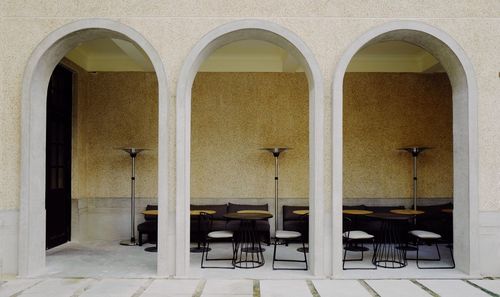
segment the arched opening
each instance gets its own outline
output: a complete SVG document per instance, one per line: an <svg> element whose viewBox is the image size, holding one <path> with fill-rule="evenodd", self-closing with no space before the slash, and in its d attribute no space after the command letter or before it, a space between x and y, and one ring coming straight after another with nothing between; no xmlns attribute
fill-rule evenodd
<svg viewBox="0 0 500 297"><path fill-rule="evenodd" d="M250 20L233 22L217 28L207 34L195 46L189 55L182 69L178 85L177 94L177 195L176 213L177 217L176 244L176 275L189 275L190 251L190 219L189 212L191 201L191 123L192 89L195 78L201 65L215 50L231 43L246 40L253 40L269 42L284 50L295 58L303 68L308 82L309 106L308 112L309 122L308 126L309 136L308 144L309 148L308 177L310 217L309 222L309 239L311 270L315 275L323 275L323 266L321 262L322 240L322 212L323 170L322 166L323 150L323 120L322 87L319 69L310 51L300 39L288 30L279 26L265 21Z"/></svg>
<svg viewBox="0 0 500 297"><path fill-rule="evenodd" d="M69 181L63 183L59 175L47 174L49 179L46 187L45 176L50 170L57 172L60 166L52 157L45 158L45 148L58 147L57 141L47 140L47 120L51 115L47 113L47 92L50 80L54 70L66 54L76 47L97 41L104 42L115 42L135 52L144 54L144 63L150 63L151 79L157 81L157 93L155 89L156 82L143 85L153 93L145 97L155 101L150 107L154 110L158 110L158 128L155 130L156 123L152 123L153 131L149 131L157 141L146 143L154 146L155 152L151 155L152 159L158 159L158 169L166 165L166 103L167 97L166 80L162 62L153 48L140 34L128 27L114 21L93 19L78 21L67 25L55 31L45 38L35 50L28 63L23 82L22 162L21 204L19 250L19 275L32 275L44 272L46 257L46 227L50 214L46 209L46 189L59 187L64 184L69 186ZM126 164L130 161L104 152L93 152L97 158L103 157L100 161L90 159L86 161L102 166L93 175L98 177L107 168L112 171L118 163L118 169L123 169L126 176L131 170ZM96 84L88 82L88 86L102 86L101 92L92 97L106 96L104 89L108 89L117 74L115 73L102 74L99 72L91 75ZM162 215L161 209L166 209L165 189L162 182L158 182L158 193L150 196L157 195L160 212L159 221L159 235L164 227L161 222L166 220L166 214ZM90 114L96 115L101 112L104 118L113 114L105 107L89 101L96 110L88 109L86 115L87 124L97 123L101 120L89 120ZM134 135L126 135L119 142L130 141L132 146L140 145L141 140ZM78 163L84 154L74 154L77 147L73 138L72 161ZM102 122L98 127L88 127L84 129L91 134L97 135L96 129L106 129ZM161 274L166 274L166 263L151 268L153 273L156 269ZM77 64L65 59L62 63L71 68L78 68ZM91 184L90 188L98 188L101 181L108 178L102 177ZM121 128L108 127L107 136L112 135ZM124 222L111 221L108 227L114 228ZM159 169L158 180L164 180L167 176ZM81 181L71 181L72 186L83 187ZM108 97L119 96L119 92L107 95ZM128 182L124 180L124 188L129 189ZM106 144L113 146L117 144L112 141ZM116 231L121 237L120 225ZM80 171L72 166L71 172ZM77 123L73 122L71 125L74 130ZM150 175L156 176L154 168ZM106 224L103 220L98 227ZM76 105L73 109L73 117L75 112ZM162 248L160 243L160 259ZM88 138L85 142L92 143ZM124 123L124 129L129 124ZM96 139L98 144L103 142ZM84 178L82 174L77 178ZM156 201L156 196L151 199ZM159 242L163 239L160 235ZM74 91L78 92L77 86Z"/></svg>
<svg viewBox="0 0 500 297"><path fill-rule="evenodd" d="M457 43L445 33L435 28L419 22L393 22L376 28L366 33L352 44L342 58L336 70L333 88L333 108L334 112L333 133L333 214L334 218L333 229L333 253L334 257L333 264L334 275L342 275L342 247L342 212L342 201L345 196L344 185L344 140L344 124L343 115L344 107L346 70L353 58L360 50L381 42L403 41L414 45L424 50L437 59L448 75L451 86L452 100L452 131L453 145L452 149L453 183L452 195L454 207L453 212L453 248L457 269L462 272L471 275L478 273L477 242L476 238L477 216L477 202L476 107L477 96L473 70L471 64Z"/></svg>

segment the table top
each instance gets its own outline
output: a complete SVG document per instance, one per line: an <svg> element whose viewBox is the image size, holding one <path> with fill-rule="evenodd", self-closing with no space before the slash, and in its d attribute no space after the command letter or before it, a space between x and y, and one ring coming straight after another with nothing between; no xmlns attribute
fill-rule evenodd
<svg viewBox="0 0 500 297"><path fill-rule="evenodd" d="M237 211L237 213L242 214L272 214L268 211L264 210L239 210L241 211Z"/></svg>
<svg viewBox="0 0 500 297"><path fill-rule="evenodd" d="M392 209L394 210L390 210L391 213L403 215L418 215L426 213L423 211L408 209Z"/></svg>
<svg viewBox="0 0 500 297"><path fill-rule="evenodd" d="M142 214L147 215L159 216L158 215L158 210L144 210L146 211L142 211Z"/></svg>
<svg viewBox="0 0 500 297"><path fill-rule="evenodd" d="M254 213L256 212L248 213L236 213L232 212L234 213L228 213L223 216L228 219L243 220L259 220L272 218L274 216L270 213Z"/></svg>
<svg viewBox="0 0 500 297"><path fill-rule="evenodd" d="M453 209L449 208L445 209L440 210L445 213L453 213Z"/></svg>
<svg viewBox="0 0 500 297"><path fill-rule="evenodd" d="M297 215L307 215L309 214L309 210L305 209L301 210L294 210L293 213Z"/></svg>
<svg viewBox="0 0 500 297"><path fill-rule="evenodd" d="M343 210L343 214L356 215L364 215L373 214L373 211L368 210L354 209L345 209L347 210Z"/></svg>
<svg viewBox="0 0 500 297"><path fill-rule="evenodd" d="M190 210L190 215L197 216L198 216L202 213L210 214L211 215L216 214L216 211L212 210Z"/></svg>
<svg viewBox="0 0 500 297"><path fill-rule="evenodd" d="M375 213L367 215L365 216L369 217L384 220L409 220L413 218L413 216L411 215L405 215L387 212L383 212L379 213Z"/></svg>

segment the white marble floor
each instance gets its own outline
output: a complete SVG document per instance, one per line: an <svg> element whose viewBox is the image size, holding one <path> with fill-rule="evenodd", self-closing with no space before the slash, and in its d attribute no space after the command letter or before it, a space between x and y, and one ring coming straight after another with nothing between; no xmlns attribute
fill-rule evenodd
<svg viewBox="0 0 500 297"><path fill-rule="evenodd" d="M14 296L19 297L144 297L230 297L365 297L377 296L381 297L404 296L418 297L435 296L465 296L469 297L498 296L500 285L500 279L462 280L346 280L254 280L241 279L237 280L219 279L127 279L46 278L44 279L14 279L6 281L0 281L0 297Z"/></svg>

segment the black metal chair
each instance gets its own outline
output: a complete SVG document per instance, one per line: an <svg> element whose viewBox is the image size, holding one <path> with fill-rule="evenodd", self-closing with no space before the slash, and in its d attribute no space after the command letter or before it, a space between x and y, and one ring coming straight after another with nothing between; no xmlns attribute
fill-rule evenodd
<svg viewBox="0 0 500 297"><path fill-rule="evenodd" d="M449 247L452 263L452 265L448 266L434 266L422 267L419 262L422 261L426 262L427 261L437 262L441 261L441 254L439 248L439 243L442 239L441 235L433 232L422 230L412 230L407 233L416 239L415 246L416 244L416 258L406 258L406 260L416 260L417 267L420 269L455 269L455 263L453 255L453 247L451 244L447 246ZM436 248L437 252L437 258L423 258L423 259L419 257L419 253L420 249L419 246L421 243L434 244Z"/></svg>
<svg viewBox="0 0 500 297"><path fill-rule="evenodd" d="M373 265L373 267L362 267L346 268L345 265L346 262L355 261L363 261L365 248L364 247L363 242L368 240L372 242L374 253L372 260L372 264L376 253L374 236L364 231L358 230L352 230L352 220L344 215L343 218L343 238L345 241L343 260L343 264L342 266L343 270L373 270L377 269L377 265ZM347 256L347 251L356 252L361 252L361 258L348 259ZM359 249L358 243L362 244Z"/></svg>
<svg viewBox="0 0 500 297"><path fill-rule="evenodd" d="M235 269L235 256L236 248L235 244L233 231L225 230L212 230L213 223L213 219L211 215L202 212L200 214L201 226L200 235L202 239L202 245L201 268L208 268L231 269ZM210 244L211 241L222 240L227 240L231 238L232 248L232 258L209 258L208 255L211 249ZM231 266L206 266L205 263L209 261L231 261Z"/></svg>
<svg viewBox="0 0 500 297"><path fill-rule="evenodd" d="M304 237L305 232L292 231L286 230L277 230L275 235L273 257L273 270L308 270L307 253L307 249L305 245L306 240L305 235ZM278 259L276 255L277 255L277 245L284 245L288 246L288 242L296 242L298 239L302 244L302 252L305 260L291 259ZM290 262L305 263L305 268L280 268L275 266L275 262ZM302 216L302 220L308 220L309 216L307 215Z"/></svg>
<svg viewBox="0 0 500 297"><path fill-rule="evenodd" d="M288 259L279 259L276 257L277 251L277 245L286 245L287 242L290 241L302 238L302 234L300 232L294 231L281 230L277 230L276 233L274 242L273 263L273 270L308 270L307 256L306 252L305 243L303 239L301 240L303 249L304 260ZM275 266L275 262L296 262L305 263L305 268L279 268Z"/></svg>

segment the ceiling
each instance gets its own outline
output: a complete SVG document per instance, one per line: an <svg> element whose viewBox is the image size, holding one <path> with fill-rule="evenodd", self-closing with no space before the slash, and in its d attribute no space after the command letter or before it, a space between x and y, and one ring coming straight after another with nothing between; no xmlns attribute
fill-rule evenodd
<svg viewBox="0 0 500 297"><path fill-rule="evenodd" d="M231 43L216 50L201 66L199 71L204 72L300 72L305 71L296 58L281 48L265 41L253 40L244 40ZM397 41L390 41L373 44L360 50L352 60L348 67L348 72L413 72L417 73L438 72L444 71L438 61L426 51L419 47L405 42ZM110 71L154 71L153 66L142 49L131 42L119 39L108 39L98 39L84 43L69 52L66 57L89 72Z"/></svg>

